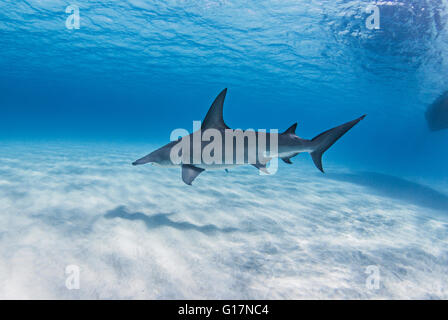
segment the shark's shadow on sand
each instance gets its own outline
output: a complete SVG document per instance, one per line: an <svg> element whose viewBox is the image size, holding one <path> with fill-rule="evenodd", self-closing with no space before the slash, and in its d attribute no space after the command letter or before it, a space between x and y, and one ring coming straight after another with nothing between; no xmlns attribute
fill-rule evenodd
<svg viewBox="0 0 448 320"><path fill-rule="evenodd" d="M441 211L448 214L448 195L440 192L430 187L414 182L397 177L373 172L360 172L362 173L350 174L328 174L329 178L336 180L344 181L357 184L369 188L376 194L408 202L419 206Z"/></svg>
<svg viewBox="0 0 448 320"><path fill-rule="evenodd" d="M145 214L140 212L129 212L125 206L118 206L117 208L107 211L104 216L105 218L110 219L119 218L134 221L143 221L148 229L151 229L163 227L171 227L182 231L189 230L193 230L201 232L205 234L210 234L218 232L222 232L227 233L237 231L239 230L235 228L220 228L212 224L204 225L197 225L192 223L186 222L178 222L170 219L169 216L173 215L173 213L158 213L150 215Z"/></svg>

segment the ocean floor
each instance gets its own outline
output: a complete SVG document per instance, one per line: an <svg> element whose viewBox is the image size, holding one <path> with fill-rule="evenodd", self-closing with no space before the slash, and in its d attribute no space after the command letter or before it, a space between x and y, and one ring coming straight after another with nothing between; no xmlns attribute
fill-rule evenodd
<svg viewBox="0 0 448 320"><path fill-rule="evenodd" d="M106 298L179 299L349 299L416 299L448 299L448 192L427 184L376 172L361 172L330 164L326 166L328 174L323 175L314 168L308 155L301 155L293 159L294 165L281 164L278 173L272 176L260 176L254 167L242 167L229 172L217 171L202 173L190 187L182 182L179 169L158 168L150 165L133 167L130 162L152 151L151 146L88 145L64 143L46 144L1 143L0 151L0 298L37 299ZM79 289L68 290L66 268L73 265L79 267ZM372 275L377 285L372 286Z"/></svg>

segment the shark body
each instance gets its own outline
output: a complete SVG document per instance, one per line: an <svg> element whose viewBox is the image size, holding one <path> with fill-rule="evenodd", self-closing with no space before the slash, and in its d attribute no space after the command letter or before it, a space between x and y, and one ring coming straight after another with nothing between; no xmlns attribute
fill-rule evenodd
<svg viewBox="0 0 448 320"><path fill-rule="evenodd" d="M201 141L200 148L194 148L195 132L185 137L169 143L132 163L134 166L149 163L164 167L175 167L180 166L182 170L182 179L186 184L191 185L194 179L205 170L211 170L226 169L241 165L252 165L258 169L266 172L266 164L274 157L281 158L286 164L292 164L291 158L303 152L309 153L316 167L323 173L322 158L323 153L343 135L366 116L364 115L356 119L326 131L310 140L298 137L295 132L298 123L295 123L282 133L253 132L256 141L265 140L265 152L260 152L258 143L233 144L232 162L224 161L229 151L223 143L220 149L220 161L209 163L201 160L201 156L207 147L214 140L206 141ZM211 129L223 136L229 128L225 123L223 117L223 103L228 89L224 89L213 102L201 126L201 132ZM174 163L172 159L173 149L178 147L182 140L189 140L189 160L181 163ZM236 157L239 150L243 156L239 162ZM271 147L271 141L276 141L277 145L275 149ZM255 158L250 159L250 154L255 154Z"/></svg>

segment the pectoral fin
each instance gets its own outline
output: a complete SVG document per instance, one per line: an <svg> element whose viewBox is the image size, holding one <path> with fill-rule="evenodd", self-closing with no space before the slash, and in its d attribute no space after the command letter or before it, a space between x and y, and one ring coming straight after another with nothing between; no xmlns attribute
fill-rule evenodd
<svg viewBox="0 0 448 320"><path fill-rule="evenodd" d="M187 185L191 185L193 181L200 173L204 171L204 169L199 168L192 165L182 165L182 179Z"/></svg>

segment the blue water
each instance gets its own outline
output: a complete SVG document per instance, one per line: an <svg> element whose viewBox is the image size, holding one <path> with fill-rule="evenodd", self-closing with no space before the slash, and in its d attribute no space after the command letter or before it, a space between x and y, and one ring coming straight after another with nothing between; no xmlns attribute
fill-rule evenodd
<svg viewBox="0 0 448 320"><path fill-rule="evenodd" d="M67 2L60 1L3 1L0 7L0 67L1 113L0 134L3 139L44 139L124 141L167 141L171 130L179 127L191 130L193 120L201 120L215 96L225 87L229 88L225 112L226 121L233 127L248 128L286 128L294 122L299 121L298 135L311 138L322 130L367 113L368 119L332 151L332 160L417 175L446 175L447 132L429 133L423 115L425 108L447 88L446 69L446 6L440 1L396 1L389 5L381 5L380 30L370 30L365 27L367 1L294 1L271 2L267 1L254 4L238 1L171 1L164 4L150 1L77 1L80 11L80 30L65 28Z"/></svg>
<svg viewBox="0 0 448 320"><path fill-rule="evenodd" d="M448 130L430 133L424 115L427 106L448 88L448 3L444 0L409 0L377 2L380 12L380 29L368 29L366 8L372 1L318 0L247 1L222 0L117 1L3 0L0 5L0 189L9 229L24 228L33 217L47 216L41 226L65 226L78 221L83 230L94 228L76 219L77 215L115 217L104 221L109 224L129 211L183 214L180 218L141 219L140 232L151 241L143 222L177 230L181 235L161 235L160 246L175 246L186 232L228 230L257 223L251 220L233 221L229 214L255 214L265 198L268 207L261 233L277 234L266 229L272 224L267 211L277 212L285 225L296 225L282 215L287 210L305 215L293 218L308 237L316 230L331 228L330 235L375 236L371 243L376 249L382 239L373 222L367 226L362 218L346 229L337 224L354 213L373 215L384 234L386 245L394 242L393 234L407 234L397 226L406 225L400 217L413 216L410 229L422 226L430 244L404 237L404 258L395 257L399 249L384 249L380 255L391 267L384 276L407 275L398 265L413 257L417 262L425 252L435 274L445 274L447 225L441 222L448 200ZM224 111L225 122L232 128L283 129L298 121L297 135L309 139L323 131L367 113L366 118L334 145L323 157L328 177L321 176L307 155L296 159L294 168L281 164L273 185L293 196L268 192L269 186L250 167L230 177L221 172L198 178L194 191L185 191L178 171L130 167L131 162L169 141L170 132L177 127L192 131L192 121L203 119L212 101L223 88L228 88ZM155 278L145 279L147 286L160 285L158 293L141 292L139 285L116 292L105 284L86 293L79 293L79 297L216 297L264 297L250 285L246 287L236 280L243 293L233 295L225 277L220 278L218 270L238 258L238 254L198 261L210 279L219 278L220 288L211 295L192 274L192 283L174 284L179 280L163 262L165 258L155 247L150 253L141 248L147 263L154 254L162 261ZM352 292L330 287L317 292L320 278L316 275L316 283L299 283L302 295L273 283L270 297L407 298L399 283L391 280L389 289L372 296L355 287ZM90 257L106 252L109 258L100 261L103 267L119 263L111 282L139 275L136 257L123 258L119 246L90 252ZM435 285L426 287L428 266L417 266L412 274L418 298L447 298L446 282L435 280ZM0 291L2 297L32 297L44 283L36 283L30 288L20 276L14 281L4 275L9 291ZM65 8L71 4L79 5L80 29L67 29ZM336 264L347 258L351 266L368 257L337 250L332 252ZM294 230L278 232L288 237L283 244L272 238L270 244L286 255L286 244L296 240ZM294 268L287 269L285 262L269 268L271 278L282 273L294 274ZM10 258L0 268L7 274L28 257ZM266 280L252 277L251 261L240 261L246 276L256 285ZM313 249L326 250L319 237L313 246L287 261L298 261ZM227 210L218 207L214 221L208 214L213 204L232 199ZM253 244L252 253L267 246L242 237L237 245ZM207 247L187 247L183 249L206 257ZM440 216L426 225L418 218L434 212ZM10 246L0 232L3 254L18 249ZM52 283L43 296L52 297L61 288ZM334 224L322 228L327 214L336 215ZM193 262L185 258L183 272L189 277ZM50 245L44 241L37 250L45 255ZM324 195L330 202L325 205L314 203ZM21 211L29 220L13 220ZM323 252L312 259L325 260L329 257ZM368 256L372 246L357 250ZM120 231L107 240L111 241L128 231ZM334 270L330 271L321 277L335 278ZM42 235L30 229L30 239ZM180 201L175 193L187 197L190 201ZM425 251L431 244L440 251ZM270 203L268 199L275 196L279 203ZM323 221L311 220L311 213ZM108 229L101 225L96 234ZM82 251L82 243L72 250ZM99 235L90 240L102 242ZM302 203L298 203L298 194L303 195ZM132 270L119 274L130 265ZM350 198L358 193L358 202Z"/></svg>

